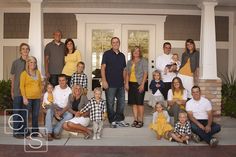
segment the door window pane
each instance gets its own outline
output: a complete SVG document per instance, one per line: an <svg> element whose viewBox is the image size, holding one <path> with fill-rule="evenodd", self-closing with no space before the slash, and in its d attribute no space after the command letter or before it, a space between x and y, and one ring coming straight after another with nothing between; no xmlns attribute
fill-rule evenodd
<svg viewBox="0 0 236 157"><path fill-rule="evenodd" d="M102 56L105 51L110 49L111 47L111 43L110 41L114 34L114 30L110 29L96 29L92 30L92 68L92 90L96 87L101 87L100 83L101 77L101 66Z"/></svg>

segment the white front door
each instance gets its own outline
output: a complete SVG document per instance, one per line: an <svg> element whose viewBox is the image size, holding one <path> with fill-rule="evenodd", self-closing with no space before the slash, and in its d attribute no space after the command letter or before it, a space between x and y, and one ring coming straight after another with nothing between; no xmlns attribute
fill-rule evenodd
<svg viewBox="0 0 236 157"><path fill-rule="evenodd" d="M135 46L140 46L142 49L143 56L148 60L149 64L149 74L148 78L152 78L152 72L154 68L155 52L155 25L143 25L111 24L86 24L86 58L85 56L86 64L86 73L88 76L88 88L91 92L95 87L100 86L101 77L100 75L101 63L103 52L110 49L111 45L110 41L112 37L116 36L120 38L121 42L120 50L125 54L127 62L131 57L131 49ZM91 94L93 93L89 93L89 95Z"/></svg>

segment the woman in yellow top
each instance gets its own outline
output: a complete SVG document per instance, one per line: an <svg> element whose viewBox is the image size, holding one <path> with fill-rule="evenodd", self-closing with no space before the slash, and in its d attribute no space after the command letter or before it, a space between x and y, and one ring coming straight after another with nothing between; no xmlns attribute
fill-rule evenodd
<svg viewBox="0 0 236 157"><path fill-rule="evenodd" d="M39 135L38 130L38 119L40 107L40 102L42 91L42 85L41 74L37 67L37 61L35 57L31 56L29 57L28 57L26 62L25 69L21 74L20 79L20 88L21 94L23 98L23 102L27 107L28 111L32 111L32 136L37 136ZM28 129L26 134L29 134Z"/></svg>
<svg viewBox="0 0 236 157"><path fill-rule="evenodd" d="M185 106L187 99L187 91L183 86L181 79L179 77L175 77L172 81L171 86L171 88L168 92L168 96L167 98L169 113L172 116L174 116L174 120L176 123L178 119L178 115L181 110L185 110Z"/></svg>
<svg viewBox="0 0 236 157"><path fill-rule="evenodd" d="M191 89L193 86L198 84L199 74L199 53L196 49L196 47L194 41L191 39L187 39L185 43L185 51L182 55L182 57L180 69L178 75L178 77L180 77L183 83L184 88L187 90L188 94L188 98L191 98Z"/></svg>
<svg viewBox="0 0 236 157"><path fill-rule="evenodd" d="M65 54L65 63L64 67L62 71L62 74L65 74L67 77L67 83L70 87L70 82L72 74L76 72L77 70L77 65L81 60L81 53L77 50L76 50L74 42L71 38L68 38L65 42L66 49Z"/></svg>
<svg viewBox="0 0 236 157"><path fill-rule="evenodd" d="M127 74L125 84L125 88L128 92L128 104L132 105L134 120L133 124L131 126L133 127L140 128L143 126L144 110L144 101L145 91L144 86L147 80L148 70L148 63L146 59L142 57L142 55L140 47L136 46L135 46L133 50L131 52L132 59L127 62L127 68L126 66Z"/></svg>

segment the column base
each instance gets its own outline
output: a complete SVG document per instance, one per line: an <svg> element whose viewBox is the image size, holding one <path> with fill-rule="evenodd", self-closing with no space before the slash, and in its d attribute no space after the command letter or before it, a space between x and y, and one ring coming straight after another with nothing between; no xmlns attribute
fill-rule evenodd
<svg viewBox="0 0 236 157"><path fill-rule="evenodd" d="M212 104L213 111L213 115L215 120L219 119L221 115L221 101L222 95L221 97L222 81L219 79L199 79L199 83L198 85L200 86L202 95L203 96L210 100Z"/></svg>

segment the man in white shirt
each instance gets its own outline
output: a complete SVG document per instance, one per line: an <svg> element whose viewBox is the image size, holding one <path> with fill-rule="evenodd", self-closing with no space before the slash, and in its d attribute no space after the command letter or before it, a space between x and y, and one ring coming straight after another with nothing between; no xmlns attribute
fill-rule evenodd
<svg viewBox="0 0 236 157"><path fill-rule="evenodd" d="M54 102L54 106L48 109L47 110L45 121L45 126L47 130L47 137L50 142L53 136L55 139L61 139L60 134L62 127L63 123L68 120L72 118L73 116L69 111L68 113L66 105L67 106L69 94L71 94L71 89L67 85L66 75L62 74L58 76L59 85L55 86L55 88L53 92ZM56 118L57 117L60 117L60 119L58 119L58 123L56 124L54 128L52 123L54 114Z"/></svg>
<svg viewBox="0 0 236 157"><path fill-rule="evenodd" d="M163 95L165 100L167 100L167 97L168 91L171 87L171 83L173 78L176 76L175 69L171 66L172 62L171 45L169 42L165 42L163 45L163 48L164 54L163 54L156 59L156 70L157 68L160 72L161 70L161 76L164 83Z"/></svg>
<svg viewBox="0 0 236 157"><path fill-rule="evenodd" d="M192 96L193 98L186 103L186 110L188 114L189 118L191 122L191 127L192 131L194 134L194 140L196 141L200 141L196 139L198 135L202 141L203 140L208 143L211 147L214 147L218 145L218 141L213 135L217 133L221 130L221 126L220 125L213 122L212 107L212 106L209 100L201 96L201 91L199 86L193 86L191 92L192 90Z"/></svg>

